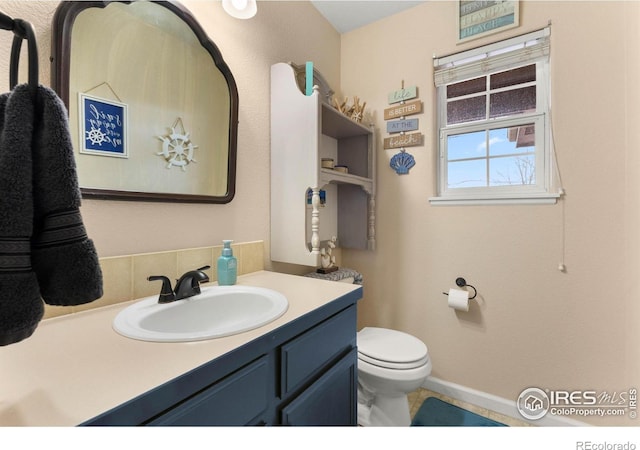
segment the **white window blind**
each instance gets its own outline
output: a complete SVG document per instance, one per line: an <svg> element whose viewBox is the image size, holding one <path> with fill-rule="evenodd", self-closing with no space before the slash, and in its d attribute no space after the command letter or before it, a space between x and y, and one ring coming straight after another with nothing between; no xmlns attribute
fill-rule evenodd
<svg viewBox="0 0 640 450"><path fill-rule="evenodd" d="M498 42L490 45L446 56L434 58L434 75L435 85L439 86L471 78L478 75L511 67L541 59L548 59L549 55L550 27L541 30Z"/></svg>

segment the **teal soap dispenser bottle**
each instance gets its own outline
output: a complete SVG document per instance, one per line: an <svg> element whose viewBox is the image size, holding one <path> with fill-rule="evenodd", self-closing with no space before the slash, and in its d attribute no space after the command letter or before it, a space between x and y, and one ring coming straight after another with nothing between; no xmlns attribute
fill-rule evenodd
<svg viewBox="0 0 640 450"><path fill-rule="evenodd" d="M236 284L237 276L237 260L232 251L231 246L232 240L223 240L223 247L221 256L217 259L217 269L218 285L232 285Z"/></svg>

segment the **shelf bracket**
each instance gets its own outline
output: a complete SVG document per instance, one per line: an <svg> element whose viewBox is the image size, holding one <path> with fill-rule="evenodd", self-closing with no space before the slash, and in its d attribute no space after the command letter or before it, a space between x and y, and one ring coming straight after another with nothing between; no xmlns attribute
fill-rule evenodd
<svg viewBox="0 0 640 450"><path fill-rule="evenodd" d="M319 231L320 217L319 219L320 211L320 189L316 187L317 188L312 188L312 192L311 203L312 207L311 222L311 231L312 233L311 238L311 252L316 254L320 253L320 240Z"/></svg>
<svg viewBox="0 0 640 450"><path fill-rule="evenodd" d="M371 193L369 197L368 212L368 225L367 242L368 250L372 251L375 250L375 196Z"/></svg>

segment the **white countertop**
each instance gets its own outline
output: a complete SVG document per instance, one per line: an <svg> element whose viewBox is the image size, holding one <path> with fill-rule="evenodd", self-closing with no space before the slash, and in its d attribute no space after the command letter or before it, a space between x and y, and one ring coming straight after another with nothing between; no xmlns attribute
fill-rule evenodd
<svg viewBox="0 0 640 450"><path fill-rule="evenodd" d="M184 343L158 343L133 340L117 334L112 328L112 321L119 312L133 302L124 303L42 321L33 335L22 342L0 348L0 426L71 426L79 424L232 350L338 298L360 287L356 285L264 271L260 271L238 277L238 284L268 288L281 292L289 300L289 308L283 316L260 328L232 336L205 341Z"/></svg>

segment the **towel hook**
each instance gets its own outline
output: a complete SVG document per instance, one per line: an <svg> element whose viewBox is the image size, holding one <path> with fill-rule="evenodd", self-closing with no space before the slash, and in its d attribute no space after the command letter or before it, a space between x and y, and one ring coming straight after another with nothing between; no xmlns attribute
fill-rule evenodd
<svg viewBox="0 0 640 450"><path fill-rule="evenodd" d="M10 88L12 89L17 85L18 79L18 66L21 48L23 39L26 39L28 43L28 75L29 85L35 97L39 83L38 76L38 56L37 43L34 30L32 24L21 19L13 19L0 11L0 29L4 29L13 31L14 37L11 50L10 63Z"/></svg>
<svg viewBox="0 0 640 450"><path fill-rule="evenodd" d="M473 289L475 291L474 292L473 296L469 298L470 300L475 298L477 295L477 291L475 287L471 285L467 284L465 279L461 277L458 277L455 281L456 285L462 288L463 287L467 287L467 286Z"/></svg>
<svg viewBox="0 0 640 450"><path fill-rule="evenodd" d="M34 30L32 24L21 19L14 19L14 37L11 50L10 63L10 88L12 89L18 84L18 69L20 53L23 39L27 39L28 49L28 75L29 85L34 96L37 90L39 81L38 78L38 55L37 44Z"/></svg>

